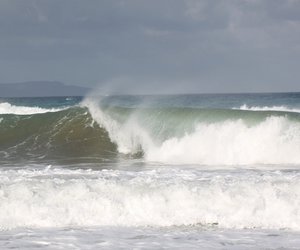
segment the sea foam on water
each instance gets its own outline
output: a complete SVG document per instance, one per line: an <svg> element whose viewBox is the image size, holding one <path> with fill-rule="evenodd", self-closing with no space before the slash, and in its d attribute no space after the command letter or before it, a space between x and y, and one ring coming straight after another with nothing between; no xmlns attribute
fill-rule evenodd
<svg viewBox="0 0 300 250"><path fill-rule="evenodd" d="M46 168L42 170L1 170L0 211L0 225L1 230L22 227L31 227L35 228L48 227L127 226L157 226L161 227L170 226L197 225L239 229L246 228L278 229L283 228L300 230L300 177L299 173L275 171L270 171L263 174L252 170L236 171L218 171L214 172L197 170L165 169L135 172L119 171L104 171L53 169Z"/></svg>

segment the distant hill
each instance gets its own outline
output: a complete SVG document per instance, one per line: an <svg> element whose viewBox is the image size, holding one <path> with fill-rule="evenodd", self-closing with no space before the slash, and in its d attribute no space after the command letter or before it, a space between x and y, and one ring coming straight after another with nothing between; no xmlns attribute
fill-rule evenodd
<svg viewBox="0 0 300 250"><path fill-rule="evenodd" d="M9 83L4 84L0 84L0 97L38 97L61 96L82 96L91 90L89 88L76 86L72 85L66 85L60 82L52 81L30 81L32 82Z"/></svg>

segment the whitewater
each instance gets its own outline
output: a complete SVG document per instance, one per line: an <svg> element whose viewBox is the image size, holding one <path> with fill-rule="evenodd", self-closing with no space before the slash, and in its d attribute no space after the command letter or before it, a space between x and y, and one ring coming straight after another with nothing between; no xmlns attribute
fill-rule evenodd
<svg viewBox="0 0 300 250"><path fill-rule="evenodd" d="M159 248L180 249L300 249L300 93L278 93L274 94L229 94L207 95L141 96L104 96L41 98L20 98L0 99L0 249L20 248L25 249L41 248L46 249L155 249Z"/></svg>

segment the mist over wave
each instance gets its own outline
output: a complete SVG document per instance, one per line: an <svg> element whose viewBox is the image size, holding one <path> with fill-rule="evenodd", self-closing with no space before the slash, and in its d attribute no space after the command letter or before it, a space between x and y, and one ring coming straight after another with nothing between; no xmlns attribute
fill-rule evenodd
<svg viewBox="0 0 300 250"><path fill-rule="evenodd" d="M125 154L143 151L144 157L147 161L152 161L175 164L190 164L213 165L222 164L227 165L272 164L300 164L300 124L299 115L271 111L258 113L249 111L188 109L138 109L124 110L118 113L114 108L101 108L97 100L87 99L81 104L88 108L94 120L108 132L110 138L118 147L118 151Z"/></svg>

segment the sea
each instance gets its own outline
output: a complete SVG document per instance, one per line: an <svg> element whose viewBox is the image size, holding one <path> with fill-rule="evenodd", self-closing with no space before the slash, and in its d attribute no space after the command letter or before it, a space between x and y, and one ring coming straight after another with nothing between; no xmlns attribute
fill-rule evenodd
<svg viewBox="0 0 300 250"><path fill-rule="evenodd" d="M0 98L0 249L186 249L300 249L300 93L257 93L253 94L201 94L179 95L88 95L83 97Z"/></svg>

